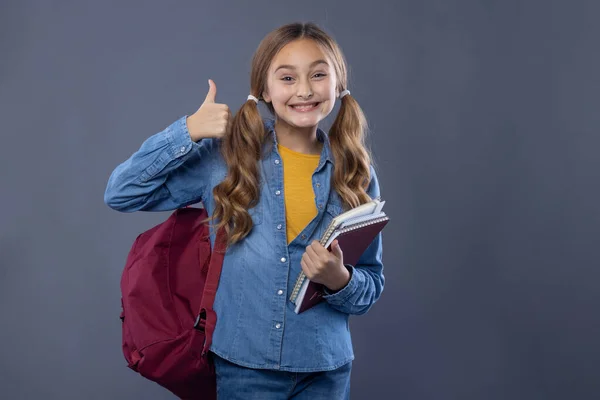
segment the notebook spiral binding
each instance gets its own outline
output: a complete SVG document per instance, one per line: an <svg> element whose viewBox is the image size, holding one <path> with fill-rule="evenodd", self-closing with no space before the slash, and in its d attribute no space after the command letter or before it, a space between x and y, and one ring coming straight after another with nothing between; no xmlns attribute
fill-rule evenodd
<svg viewBox="0 0 600 400"><path fill-rule="evenodd" d="M366 226L378 223L384 221L389 220L389 216L382 216L382 217L374 219L373 220L351 225L350 225L339 230L340 233L351 231ZM290 297L290 301L295 302L306 276L303 271L301 271L296 281L294 288ZM332 226L330 226L323 236L320 243L323 247L327 242L336 229Z"/></svg>

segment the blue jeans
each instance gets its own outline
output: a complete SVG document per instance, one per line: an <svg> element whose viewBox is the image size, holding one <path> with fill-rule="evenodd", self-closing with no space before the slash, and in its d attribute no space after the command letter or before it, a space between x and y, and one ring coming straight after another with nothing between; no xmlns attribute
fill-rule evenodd
<svg viewBox="0 0 600 400"><path fill-rule="evenodd" d="M274 370L246 368L230 362L211 352L214 362L217 381L217 400L277 400L290 399L299 400L303 399L318 400L322 399L333 400L346 400L350 398L350 380L352 361L335 370L306 373L291 372Z"/></svg>

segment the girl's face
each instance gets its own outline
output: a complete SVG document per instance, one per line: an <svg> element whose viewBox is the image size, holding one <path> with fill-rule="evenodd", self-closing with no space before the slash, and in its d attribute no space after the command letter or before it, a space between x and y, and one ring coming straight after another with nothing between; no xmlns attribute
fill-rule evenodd
<svg viewBox="0 0 600 400"><path fill-rule="evenodd" d="M282 120L290 126L298 128L313 128L330 113L334 107L337 96L335 71L331 61L316 43L309 39L300 39L289 43L280 50L273 60L269 68L267 82L267 89L262 95L263 99L273 105L277 118Z"/></svg>

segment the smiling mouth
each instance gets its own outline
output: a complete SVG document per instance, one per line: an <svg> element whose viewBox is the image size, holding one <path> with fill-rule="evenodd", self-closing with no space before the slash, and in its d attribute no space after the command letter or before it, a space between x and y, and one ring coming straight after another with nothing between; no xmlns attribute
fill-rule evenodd
<svg viewBox="0 0 600 400"><path fill-rule="evenodd" d="M321 102L315 102L317 103L313 103L306 105L295 105L289 106L296 111L303 112L310 111L316 109L320 103Z"/></svg>

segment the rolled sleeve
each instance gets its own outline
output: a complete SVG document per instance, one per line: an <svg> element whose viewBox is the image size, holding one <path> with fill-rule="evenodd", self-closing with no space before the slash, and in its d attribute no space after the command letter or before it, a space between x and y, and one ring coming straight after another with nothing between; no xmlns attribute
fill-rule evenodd
<svg viewBox="0 0 600 400"><path fill-rule="evenodd" d="M172 210L204 200L210 183L215 163L220 162L217 140L210 137L196 142L192 141L187 126L187 116L183 116L163 130L147 138L137 151L115 168L108 180L103 201L110 207L121 212L146 211L161 211Z"/></svg>

